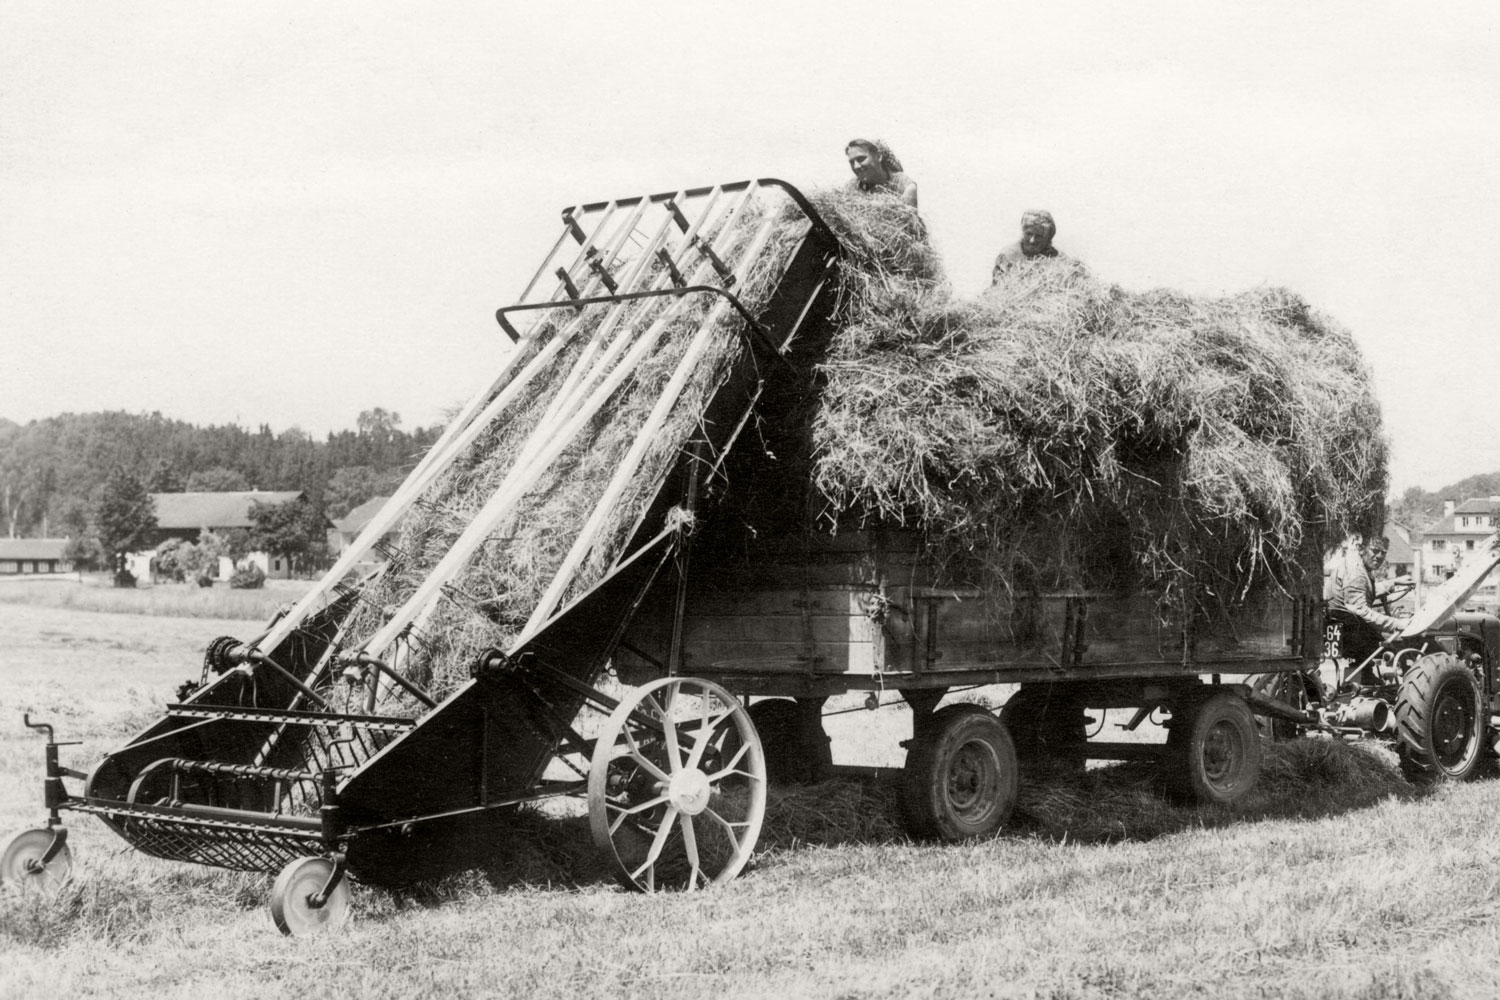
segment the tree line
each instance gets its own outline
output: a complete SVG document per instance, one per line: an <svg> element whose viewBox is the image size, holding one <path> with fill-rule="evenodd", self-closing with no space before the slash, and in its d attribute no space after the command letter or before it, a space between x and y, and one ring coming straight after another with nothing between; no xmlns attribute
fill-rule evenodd
<svg viewBox="0 0 1500 1000"><path fill-rule="evenodd" d="M308 508L318 516L336 520L371 497L392 492L408 470L437 440L441 427L403 429L398 413L376 408L359 413L355 430L336 431L320 442L295 426L278 434L264 424L254 431L235 425L200 426L154 414L111 412L60 415L22 424L0 418L0 531L12 537L99 537L99 517L108 479L119 474L136 480L144 492L263 490L303 490L308 496ZM129 494L130 484L121 482L120 488Z"/></svg>

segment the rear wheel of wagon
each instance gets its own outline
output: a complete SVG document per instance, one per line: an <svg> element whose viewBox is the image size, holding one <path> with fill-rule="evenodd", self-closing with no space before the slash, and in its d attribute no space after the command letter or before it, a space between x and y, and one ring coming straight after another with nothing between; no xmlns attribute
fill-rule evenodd
<svg viewBox="0 0 1500 1000"><path fill-rule="evenodd" d="M902 815L909 833L920 838L935 838L951 841L991 835L1008 821L1018 794L1018 766L1014 744L1004 724L979 705L955 704L938 710L912 741L903 773L901 796Z"/></svg>
<svg viewBox="0 0 1500 1000"><path fill-rule="evenodd" d="M1260 736L1254 715L1241 697L1229 692L1219 692L1195 704L1182 705L1175 709L1167 743L1166 768L1169 789L1174 796L1207 804L1232 804L1247 794L1258 780L1262 758Z"/></svg>
<svg viewBox="0 0 1500 1000"><path fill-rule="evenodd" d="M621 883L638 890L691 889L722 884L734 878L751 858L764 819L767 781L762 745L747 710L720 685L698 679L670 677L657 680L621 701L599 732L588 776L588 805L594 842L614 864Z"/></svg>
<svg viewBox="0 0 1500 1000"><path fill-rule="evenodd" d="M777 698L759 701L749 707L748 712L762 743L768 780L780 784L808 784L821 780L832 766L831 742L821 726L820 704L800 704L792 699Z"/></svg>
<svg viewBox="0 0 1500 1000"><path fill-rule="evenodd" d="M1005 703L1000 715L1014 742L1018 760L1027 768L1044 767L1055 773L1081 774L1086 766L1087 722L1084 704L1074 692L1061 685L1035 684L1024 686Z"/></svg>
<svg viewBox="0 0 1500 1000"><path fill-rule="evenodd" d="M1485 720L1479 688L1471 671L1449 653L1433 653L1420 657L1405 675L1397 699L1395 710L1399 740L1398 753L1404 774L1412 780L1465 781L1477 776L1484 754Z"/></svg>

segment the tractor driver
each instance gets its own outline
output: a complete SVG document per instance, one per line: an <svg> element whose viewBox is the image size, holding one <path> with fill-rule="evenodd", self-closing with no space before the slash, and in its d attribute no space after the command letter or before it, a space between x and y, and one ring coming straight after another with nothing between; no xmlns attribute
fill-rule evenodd
<svg viewBox="0 0 1500 1000"><path fill-rule="evenodd" d="M1373 605L1377 598L1388 593L1395 587L1409 585L1412 579L1408 576L1377 582L1375 576L1385 561L1389 540L1383 537L1375 537L1364 541L1335 568L1331 583L1331 594L1327 606L1327 616L1342 626L1342 654L1356 664L1362 663L1375 651L1385 636L1399 633L1405 625L1401 620L1376 610Z"/></svg>
<svg viewBox="0 0 1500 1000"><path fill-rule="evenodd" d="M886 144L879 140L854 139L847 144L845 151L850 168L855 178L854 189L867 193L881 192L895 195L912 208L917 208L917 183L903 172L900 162Z"/></svg>

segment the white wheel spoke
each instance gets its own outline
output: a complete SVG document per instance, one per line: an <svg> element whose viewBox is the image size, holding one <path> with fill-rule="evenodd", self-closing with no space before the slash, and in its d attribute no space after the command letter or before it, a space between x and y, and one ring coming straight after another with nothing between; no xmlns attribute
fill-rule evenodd
<svg viewBox="0 0 1500 1000"><path fill-rule="evenodd" d="M692 817L684 813L679 816L679 823L682 830L685 852L691 866L687 888L691 890L697 888L698 880L703 877L696 841L696 834ZM704 878L705 885L708 880Z"/></svg>
<svg viewBox="0 0 1500 1000"><path fill-rule="evenodd" d="M694 741L687 765L690 768L698 767L706 750L711 744L714 733L722 722L733 715L732 709L722 712L710 721L707 710L707 698L704 699L705 709L702 722Z"/></svg>
<svg viewBox="0 0 1500 1000"><path fill-rule="evenodd" d="M750 748L748 744L742 746L730 761L719 771L707 776L710 782L716 782L727 775L737 774L754 779L754 775L737 767Z"/></svg>
<svg viewBox="0 0 1500 1000"><path fill-rule="evenodd" d="M670 773L676 775L683 767L683 760L678 738L677 727L671 719L670 714L676 700L677 691L675 686L668 686L668 696L664 698L660 707L665 739L666 754Z"/></svg>
<svg viewBox="0 0 1500 1000"><path fill-rule="evenodd" d="M609 826L612 834L618 830L625 820L644 811L666 802L668 797L664 794L653 799L627 808L612 802L606 802L606 808L614 811L619 814L619 818Z"/></svg>
<svg viewBox="0 0 1500 1000"><path fill-rule="evenodd" d="M734 847L736 856L741 852L741 842L735 831L736 826L744 827L749 825L748 822L730 823L721 816L712 807L704 808L703 815L709 816L719 824L724 830Z"/></svg>
<svg viewBox="0 0 1500 1000"><path fill-rule="evenodd" d="M640 748L628 726L623 731L627 750L629 757L640 765L649 773L660 781L665 782L669 780L669 775L648 758Z"/></svg>
<svg viewBox="0 0 1500 1000"><path fill-rule="evenodd" d="M674 805L669 805L667 813L656 833L651 847L643 864L629 874L634 878L638 878L644 872L652 868L658 859L668 837L673 823L679 812L678 808ZM651 882L654 886L654 873Z"/></svg>

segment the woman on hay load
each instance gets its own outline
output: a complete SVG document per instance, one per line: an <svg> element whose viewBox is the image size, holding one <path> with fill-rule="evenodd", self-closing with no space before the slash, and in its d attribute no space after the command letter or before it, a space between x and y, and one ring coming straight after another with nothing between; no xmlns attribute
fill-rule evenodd
<svg viewBox="0 0 1500 1000"><path fill-rule="evenodd" d="M903 172L901 164L887 145L879 140L855 139L846 144L846 156L855 178L854 189L868 193L879 192L893 194L915 209L918 201L916 182Z"/></svg>

